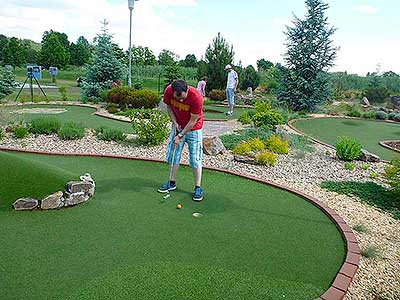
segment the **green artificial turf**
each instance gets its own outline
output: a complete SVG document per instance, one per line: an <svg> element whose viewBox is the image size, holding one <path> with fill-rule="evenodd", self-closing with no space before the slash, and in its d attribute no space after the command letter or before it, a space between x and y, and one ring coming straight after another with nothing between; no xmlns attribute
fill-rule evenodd
<svg viewBox="0 0 400 300"><path fill-rule="evenodd" d="M226 116L225 114L228 110L228 106L222 107L223 106L208 105L204 105L203 110L204 114L204 118L207 120L213 120L220 119L222 120L237 119L245 112L254 110L255 109L247 108L235 108L234 110L234 114L231 116Z"/></svg>
<svg viewBox="0 0 400 300"><path fill-rule="evenodd" d="M168 168L166 164L105 158L65 157L0 152L0 174L2 181L0 188L0 287L3 299L236 299L315 299L329 287L344 260L344 243L338 229L321 211L300 197L285 191L235 176L208 170L204 171L205 200L196 204L190 199L193 186L191 171L188 167L181 167L177 180L178 187L169 200L164 200L155 190L167 178ZM74 179L86 172L91 173L96 182L96 195L87 203L67 209L50 211L15 212L9 206L17 195L26 190L36 196L56 191L64 179ZM30 188L32 179L43 185L41 189ZM202 212L205 217L198 219L192 218L192 212ZM175 208L178 202L184 206L180 211ZM9 171L16 166L14 172Z"/></svg>
<svg viewBox="0 0 400 300"><path fill-rule="evenodd" d="M44 105L25 105L27 106L9 107L5 107L1 109L6 112L8 111L33 108L43 108L66 109L67 112L56 114L10 114L8 119L29 121L35 118L43 117L48 117L55 118L59 120L64 123L72 121L82 125L86 128L91 128L96 129L102 126L119 129L125 132L133 132L132 125L129 123L116 120L113 120L94 115L92 114L96 111L94 108L77 106Z"/></svg>
<svg viewBox="0 0 400 300"><path fill-rule="evenodd" d="M396 124L383 122L378 122L366 120L355 120L339 118L315 118L317 119L303 120L298 120L293 125L303 132L323 142L333 145L337 142L339 136L346 136L359 140L363 148L367 149L370 152L378 155L385 160L392 160L400 155L394 151L385 148L379 145L379 141L386 140L400 140L400 124Z"/></svg>

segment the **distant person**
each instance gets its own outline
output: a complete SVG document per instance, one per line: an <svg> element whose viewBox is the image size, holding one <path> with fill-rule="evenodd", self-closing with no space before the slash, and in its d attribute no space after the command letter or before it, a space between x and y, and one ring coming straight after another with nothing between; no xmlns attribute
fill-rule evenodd
<svg viewBox="0 0 400 300"><path fill-rule="evenodd" d="M227 78L227 83L226 94L228 102L229 107L229 111L225 114L228 116L232 116L233 115L234 107L235 101L234 103L235 92L237 88L239 81L237 72L233 70L231 64L230 66L229 64L225 66L225 72L226 70L228 75Z"/></svg>
<svg viewBox="0 0 400 300"><path fill-rule="evenodd" d="M203 77L202 77L198 83L197 88L197 89L199 92L203 97L203 99L206 95L205 90L208 80L208 78L209 77L205 76Z"/></svg>
<svg viewBox="0 0 400 300"><path fill-rule="evenodd" d="M77 87L80 87L82 82L83 81L81 77L78 77L76 81L77 83Z"/></svg>

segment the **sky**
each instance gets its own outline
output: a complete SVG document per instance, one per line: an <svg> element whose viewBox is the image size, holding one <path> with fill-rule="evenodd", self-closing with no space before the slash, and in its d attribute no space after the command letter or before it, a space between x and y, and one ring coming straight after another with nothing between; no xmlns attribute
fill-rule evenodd
<svg viewBox="0 0 400 300"><path fill-rule="evenodd" d="M133 44L148 47L154 51L156 55L163 49L170 49L183 58L191 52L199 58L203 56L207 47L218 32L235 48L235 63L241 62L244 67L252 63L255 67L257 59L264 58L274 62L283 63L283 55L285 51L285 25L291 25L294 16L303 17L305 12L305 0L248 0L244 1L234 0L138 0L133 11ZM336 46L340 48L335 65L330 71L345 71L361 75L378 70L382 72L390 70L400 74L400 19L397 14L400 9L400 0L326 0L330 7L327 12L328 22L337 29L333 37ZM75 42L79 36L84 35L90 42L100 31L102 19L109 20L109 32L113 34L114 40L122 48L127 49L129 45L129 13L127 0L0 0L0 34L30 39L40 43L43 31L52 29L56 31L64 32L68 35L70 42Z"/></svg>

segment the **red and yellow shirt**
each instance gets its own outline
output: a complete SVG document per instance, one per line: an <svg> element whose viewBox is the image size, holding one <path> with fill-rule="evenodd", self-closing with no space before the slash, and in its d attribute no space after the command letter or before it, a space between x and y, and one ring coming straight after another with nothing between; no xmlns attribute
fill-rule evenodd
<svg viewBox="0 0 400 300"><path fill-rule="evenodd" d="M202 97L198 91L198 90L193 87L189 86L187 98L182 102L178 101L173 98L173 90L170 84L165 90L164 95L163 102L171 107L175 115L178 124L183 128L187 125L190 119L190 115L193 114L199 115L197 122L191 130L197 130L202 128L204 123L203 110L203 102Z"/></svg>

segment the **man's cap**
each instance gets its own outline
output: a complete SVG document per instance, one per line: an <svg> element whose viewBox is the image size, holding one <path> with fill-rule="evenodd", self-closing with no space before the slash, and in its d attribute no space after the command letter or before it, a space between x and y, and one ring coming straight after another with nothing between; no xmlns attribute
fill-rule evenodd
<svg viewBox="0 0 400 300"><path fill-rule="evenodd" d="M232 66L228 64L228 65L225 66L225 70L233 69L232 68Z"/></svg>

